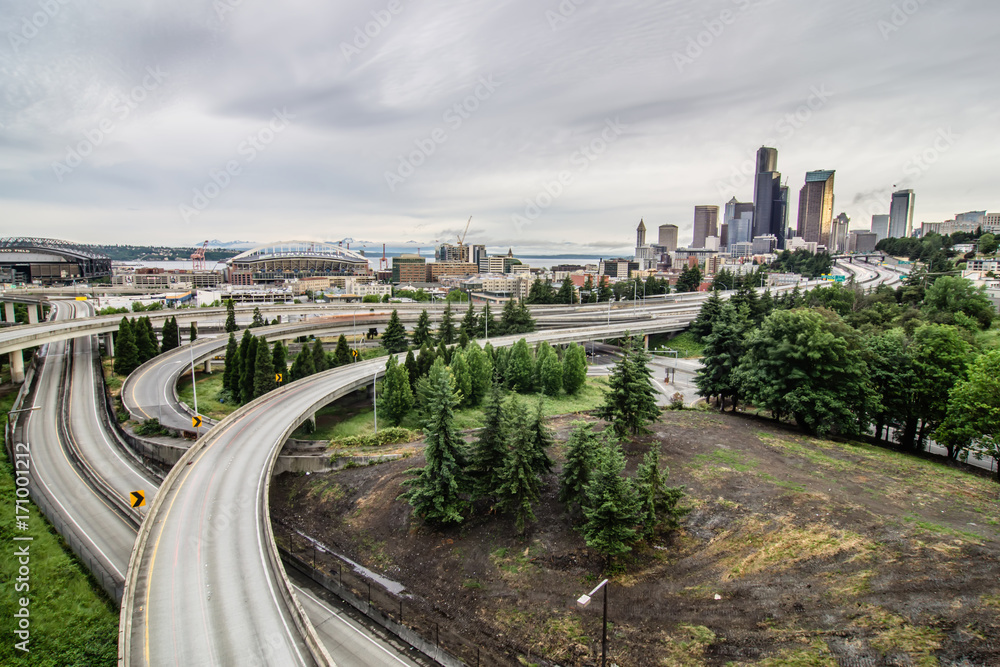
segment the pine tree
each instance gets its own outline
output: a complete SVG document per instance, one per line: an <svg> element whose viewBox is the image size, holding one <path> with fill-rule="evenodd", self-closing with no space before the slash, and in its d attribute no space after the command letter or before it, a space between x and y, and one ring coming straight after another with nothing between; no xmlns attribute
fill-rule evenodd
<svg viewBox="0 0 1000 667"><path fill-rule="evenodd" d="M562 388L563 380L563 363L559 361L558 357L553 351L541 362L539 371L540 385L544 393L549 396L554 396L558 395Z"/></svg>
<svg viewBox="0 0 1000 667"><path fill-rule="evenodd" d="M536 324L526 304L523 300L518 302L517 313L517 331L511 331L507 333L530 333L536 331Z"/></svg>
<svg viewBox="0 0 1000 667"><path fill-rule="evenodd" d="M296 356L293 361L289 373L291 381L296 381L310 376L316 372L313 363L313 355L307 344L303 346L302 350Z"/></svg>
<svg viewBox="0 0 1000 667"><path fill-rule="evenodd" d="M531 444L531 459L532 467L539 475L551 473L554 465L546 450L553 445L553 436L545 424L542 403L540 399L536 405L536 409L531 419L527 421L527 430Z"/></svg>
<svg viewBox="0 0 1000 667"><path fill-rule="evenodd" d="M533 377L534 365L529 347L523 337L512 346L506 365L506 378L509 385L516 391L523 393L531 392L533 388Z"/></svg>
<svg viewBox="0 0 1000 667"><path fill-rule="evenodd" d="M478 323L478 319L472 302L470 301L468 308L460 324L459 330L460 334L464 333L469 340L477 337Z"/></svg>
<svg viewBox="0 0 1000 667"><path fill-rule="evenodd" d="M197 322L191 321L189 328L189 342L193 342L198 339L197 328Z"/></svg>
<svg viewBox="0 0 1000 667"><path fill-rule="evenodd" d="M645 424L656 419L660 412L655 400L656 392L652 382L652 374L648 366L649 356L638 339L626 332L622 344L622 357L612 369L608 383L611 390L606 394L604 405L598 409L598 415L612 424L615 432L620 437L628 433L637 434L646 432Z"/></svg>
<svg viewBox="0 0 1000 667"><path fill-rule="evenodd" d="M515 331L517 318L517 304L515 299L511 298L506 301L502 310L500 319L496 326L496 335L499 336L507 335L509 333L518 333Z"/></svg>
<svg viewBox="0 0 1000 667"><path fill-rule="evenodd" d="M254 335L245 329L241 338L238 350L237 361L233 371L233 390L238 399L240 392L240 381L245 361L249 353L249 348Z"/></svg>
<svg viewBox="0 0 1000 667"><path fill-rule="evenodd" d="M253 312L252 321L249 328L255 328L265 326L266 323L263 317L259 307L255 307Z"/></svg>
<svg viewBox="0 0 1000 667"><path fill-rule="evenodd" d="M399 497L411 504L416 515L431 524L442 525L460 524L469 502L463 497L468 482L465 471L466 460L462 436L454 426L454 410L457 404L452 375L440 360L431 369L427 382L429 391L426 396L427 405L424 413L427 417L424 428L426 446L424 450L425 466L408 470L413 477L402 484L411 488Z"/></svg>
<svg viewBox="0 0 1000 667"><path fill-rule="evenodd" d="M459 395L460 405L467 405L471 404L472 389L472 380L464 354L461 349L456 349L453 353L450 364L450 368L453 374L456 390Z"/></svg>
<svg viewBox="0 0 1000 667"><path fill-rule="evenodd" d="M273 348L272 355L272 366L275 377L276 384L281 385L289 382L287 364L287 350L281 341L276 341ZM278 381L279 375L281 379Z"/></svg>
<svg viewBox="0 0 1000 667"><path fill-rule="evenodd" d="M474 340L466 349L465 356L471 382L470 390L469 405L475 406L480 404L489 390L492 379L492 365L487 355Z"/></svg>
<svg viewBox="0 0 1000 667"><path fill-rule="evenodd" d="M713 291L709 298L704 301L695 320L691 322L690 330L700 342L711 332L713 322L720 312L724 303L717 291Z"/></svg>
<svg viewBox="0 0 1000 667"><path fill-rule="evenodd" d="M426 343L432 340L430 328L430 318L427 310L423 309L419 317L417 323L412 333L412 342L415 347L420 348Z"/></svg>
<svg viewBox="0 0 1000 667"><path fill-rule="evenodd" d="M230 333L225 356L225 366L223 380L223 388L235 396L238 392L238 379L239 357L239 348L234 333Z"/></svg>
<svg viewBox="0 0 1000 667"><path fill-rule="evenodd" d="M642 463L637 470L636 485L640 497L639 522L642 526L643 536L647 539L652 538L657 528L661 526L671 530L678 526L680 518L686 513L686 509L678 507L678 502L683 496L683 489L679 487L666 487L665 480L669 471L660 472L659 467L659 451L651 448L646 454Z"/></svg>
<svg viewBox="0 0 1000 667"><path fill-rule="evenodd" d="M563 365L563 376L562 380L563 388L568 395L574 395L582 388L586 381L587 363L585 350L581 346L574 342L568 347L564 356Z"/></svg>
<svg viewBox="0 0 1000 667"><path fill-rule="evenodd" d="M382 392L379 403L391 424L395 426L399 424L413 406L413 395L406 369L398 363L397 357L390 355L387 361L385 374L382 384Z"/></svg>
<svg viewBox="0 0 1000 667"><path fill-rule="evenodd" d="M243 366L241 370L240 383L240 397L241 403L245 404L254 399L254 381L257 364L258 342L258 338L251 336L250 342L247 350L247 354L243 361Z"/></svg>
<svg viewBox="0 0 1000 667"><path fill-rule="evenodd" d="M381 345L391 354L407 351L407 346L405 328L399 318L398 311L394 309L382 336Z"/></svg>
<svg viewBox="0 0 1000 667"><path fill-rule="evenodd" d="M555 356L555 352L550 344L546 341L542 341L536 346L533 373L533 383L536 390L544 391L544 387L542 381L542 365L549 356Z"/></svg>
<svg viewBox="0 0 1000 667"><path fill-rule="evenodd" d="M571 278L567 275L563 280L555 298L557 303L566 304L573 304L578 302L576 291Z"/></svg>
<svg viewBox="0 0 1000 667"><path fill-rule="evenodd" d="M606 566L611 565L616 557L630 551L632 543L636 540L639 515L639 503L632 480L623 476L625 458L618 441L612 438L601 449L598 462L586 487L585 501L582 507L585 520L580 529L587 545L606 556Z"/></svg>
<svg viewBox="0 0 1000 667"><path fill-rule="evenodd" d="M496 321L489 303L485 303L477 321L476 331L477 337L488 337L491 330L496 337Z"/></svg>
<svg viewBox="0 0 1000 667"><path fill-rule="evenodd" d="M535 460L536 452L531 432L528 427L524 409L516 395L512 395L505 411L506 429L509 439L509 444L499 475L499 485L495 488L496 505L501 511L514 515L516 528L522 535L525 531L527 522L536 520L532 507L538 500L540 483Z"/></svg>
<svg viewBox="0 0 1000 667"><path fill-rule="evenodd" d="M445 345L442 341L439 345L436 351L435 356L436 359L441 358L446 365L450 364L452 353L452 348Z"/></svg>
<svg viewBox="0 0 1000 667"><path fill-rule="evenodd" d="M417 360L418 378L423 377L429 374L430 370L433 365L436 358L435 351L429 346L431 345L425 343L425 345L421 347Z"/></svg>
<svg viewBox="0 0 1000 667"><path fill-rule="evenodd" d="M225 326L225 332L230 333L234 332L239 329L236 323L234 303L232 299L227 299L226 305L227 315Z"/></svg>
<svg viewBox="0 0 1000 667"><path fill-rule="evenodd" d="M438 342L443 342L447 345L453 344L456 336L454 324L452 318L452 310L450 302L443 312L441 322L439 326L437 338Z"/></svg>
<svg viewBox="0 0 1000 667"><path fill-rule="evenodd" d="M501 483L500 478L506 456L507 442L503 392L499 384L493 383L483 406L484 423L473 446L470 464L470 471L474 477L474 496L478 498L493 498Z"/></svg>
<svg viewBox="0 0 1000 667"><path fill-rule="evenodd" d="M553 288L549 282L536 278L531 286L526 301L531 304L546 304L553 303L554 297Z"/></svg>
<svg viewBox="0 0 1000 667"><path fill-rule="evenodd" d="M322 372L328 370L329 365L324 347L320 339L316 338L314 341L311 351L313 366L313 372L316 373Z"/></svg>
<svg viewBox="0 0 1000 667"><path fill-rule="evenodd" d="M738 366L745 349L744 344L745 335L751 327L748 319L746 306L741 306L738 311L734 302L726 302L715 319L710 333L706 335L703 353L702 366L697 372L695 379L700 394L708 399L717 395L720 410L724 409L726 399L731 398L735 412L739 394L739 386L734 372Z"/></svg>
<svg viewBox="0 0 1000 667"><path fill-rule="evenodd" d="M146 326L146 318L140 317L139 319L132 322L132 329L135 336L139 366L157 355L154 345L155 334L151 334L151 328Z"/></svg>
<svg viewBox="0 0 1000 667"><path fill-rule="evenodd" d="M458 346L459 348L464 349L467 347L470 342L470 338L465 331L461 331L459 335Z"/></svg>
<svg viewBox="0 0 1000 667"><path fill-rule="evenodd" d="M404 365L407 372L410 385L412 389L420 374L419 373L418 366L412 350L408 350L405 360Z"/></svg>
<svg viewBox="0 0 1000 667"><path fill-rule="evenodd" d="M347 342L345 334L341 334L338 339L333 355L333 363L331 367L338 367L350 364L352 359L351 350Z"/></svg>
<svg viewBox="0 0 1000 667"><path fill-rule="evenodd" d="M116 355L114 361L114 372L119 375L126 376L130 374L140 365L138 356L138 352L131 324L127 317L123 316L119 326L116 344Z"/></svg>
<svg viewBox="0 0 1000 667"><path fill-rule="evenodd" d="M573 505L583 506L585 500L586 488L593 470L599 460L602 445L598 436L593 431L593 423L577 421L572 424L573 428L567 442L566 459L559 476L559 487L558 500L571 509Z"/></svg>
<svg viewBox="0 0 1000 667"><path fill-rule="evenodd" d="M165 353L178 347L178 341L179 333L176 316L165 319L161 334L162 336L161 353Z"/></svg>
<svg viewBox="0 0 1000 667"><path fill-rule="evenodd" d="M262 396L275 388L276 386L272 353L265 338L261 337L257 342L256 356L254 365L253 386L253 397L256 398Z"/></svg>

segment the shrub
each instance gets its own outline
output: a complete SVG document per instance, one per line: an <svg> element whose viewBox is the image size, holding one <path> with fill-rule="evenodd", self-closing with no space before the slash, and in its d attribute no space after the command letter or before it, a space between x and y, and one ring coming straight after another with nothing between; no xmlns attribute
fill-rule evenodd
<svg viewBox="0 0 1000 667"><path fill-rule="evenodd" d="M350 436L336 439L330 442L339 447L375 447L412 442L416 440L421 436L420 432L401 427L391 427L382 429L375 433Z"/></svg>

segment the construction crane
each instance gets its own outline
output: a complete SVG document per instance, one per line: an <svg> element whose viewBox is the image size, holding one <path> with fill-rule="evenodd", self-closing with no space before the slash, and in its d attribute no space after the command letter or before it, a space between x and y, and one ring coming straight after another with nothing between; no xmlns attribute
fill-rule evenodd
<svg viewBox="0 0 1000 667"><path fill-rule="evenodd" d="M472 216L469 216L466 227L461 236L458 237L459 257L460 261L470 261L470 254L466 248L464 242L471 222Z"/></svg>
<svg viewBox="0 0 1000 667"><path fill-rule="evenodd" d="M203 271L206 269L205 254L209 241L205 240L201 248L196 249L196 251L189 256L193 263L192 267L193 271Z"/></svg>

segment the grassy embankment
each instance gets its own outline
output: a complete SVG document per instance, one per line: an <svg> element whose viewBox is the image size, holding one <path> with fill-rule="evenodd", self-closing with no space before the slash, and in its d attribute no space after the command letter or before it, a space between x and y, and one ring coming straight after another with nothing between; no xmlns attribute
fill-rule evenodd
<svg viewBox="0 0 1000 667"><path fill-rule="evenodd" d="M0 664L22 664L42 667L72 665L116 665L118 612L114 604L93 581L62 539L41 515L34 503L28 506L28 531L19 530L15 525L15 487L13 469L5 454L0 465L0 539L4 546L4 557L0 559L0 580L7 582L0 610L5 641L0 645ZM12 553L23 544L30 544L30 589L27 593L30 600L30 652L24 653L16 648L14 611L19 608L17 601L25 592L15 592L14 582L20 565ZM0 410L4 424L18 389L7 383L6 375L0 390ZM31 542L13 542L14 536L31 536Z"/></svg>

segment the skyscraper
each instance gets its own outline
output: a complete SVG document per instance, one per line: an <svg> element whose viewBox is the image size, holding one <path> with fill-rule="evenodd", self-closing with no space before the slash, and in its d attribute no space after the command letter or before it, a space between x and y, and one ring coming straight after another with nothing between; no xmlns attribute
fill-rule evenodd
<svg viewBox="0 0 1000 667"><path fill-rule="evenodd" d="M700 205L695 207L692 248L705 248L705 238L712 236L718 237L718 219L719 207L710 205Z"/></svg>
<svg viewBox="0 0 1000 667"><path fill-rule="evenodd" d="M912 189L896 191L892 195L889 220L888 238L905 238L911 235L913 227L914 203L915 195Z"/></svg>
<svg viewBox="0 0 1000 667"><path fill-rule="evenodd" d="M831 248L830 235L833 217L834 195L834 180L835 170L822 170L807 172L804 185L800 191L798 220L797 225L797 235L807 242L814 242Z"/></svg>
<svg viewBox="0 0 1000 667"><path fill-rule="evenodd" d="M646 228L642 218L636 230L636 247L634 259L639 265L639 270L645 270L649 268L655 267L655 264L652 247L646 244L645 235L646 237Z"/></svg>
<svg viewBox="0 0 1000 667"><path fill-rule="evenodd" d="M872 216L870 232L876 234L876 243L888 237L889 221L889 215L881 215L877 214Z"/></svg>
<svg viewBox="0 0 1000 667"><path fill-rule="evenodd" d="M787 188L781 185L781 176L777 169L777 148L761 147L757 153L755 182L754 187L754 236L773 235L778 239L778 248L783 248L787 215Z"/></svg>
<svg viewBox="0 0 1000 667"><path fill-rule="evenodd" d="M678 228L676 225L668 224L659 226L658 245L665 247L670 252L677 250L678 238Z"/></svg>
<svg viewBox="0 0 1000 667"><path fill-rule="evenodd" d="M832 253L842 253L847 251L848 233L850 220L846 213L842 213L832 220L828 249Z"/></svg>

